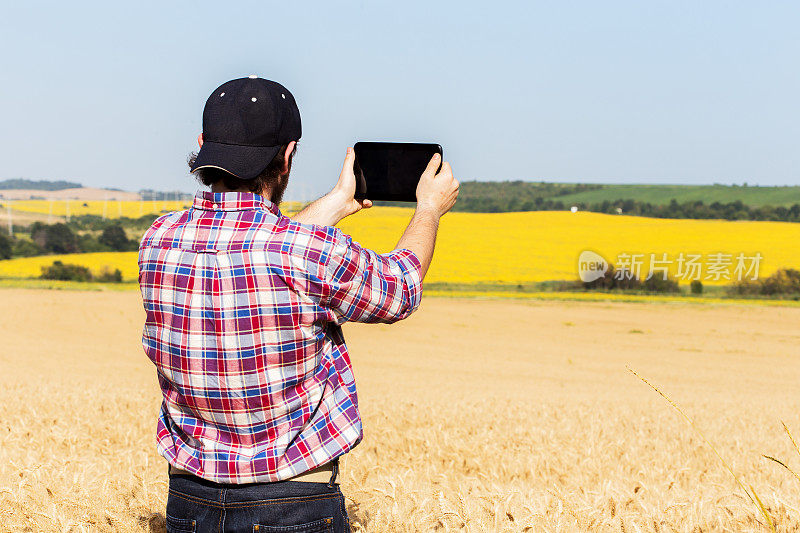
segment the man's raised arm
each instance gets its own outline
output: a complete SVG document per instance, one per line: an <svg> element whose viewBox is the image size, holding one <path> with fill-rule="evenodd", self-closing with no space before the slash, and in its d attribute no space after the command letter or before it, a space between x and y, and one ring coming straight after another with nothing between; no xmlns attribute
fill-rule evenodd
<svg viewBox="0 0 800 533"><path fill-rule="evenodd" d="M371 200L354 200L355 188L355 177L353 169L355 155L353 148L348 147L343 167L336 185L330 192L306 206L303 210L291 217L295 221L305 223L327 226L333 226L346 217L372 205Z"/></svg>
<svg viewBox="0 0 800 533"><path fill-rule="evenodd" d="M440 158L439 154L435 154L422 175L416 190L417 200L417 206L414 215L398 243L395 249L408 249L414 252L421 264L421 277L424 277L431 263L439 224L439 219L452 208L456 201L459 189L459 183L453 176L449 163L443 162L441 171L436 174Z"/></svg>
<svg viewBox="0 0 800 533"><path fill-rule="evenodd" d="M443 162L441 172L436 173L441 156L435 153L422 175L416 190L417 206L411 221L394 249L409 249L418 257L422 265L421 276L426 274L431 262L440 218L452 208L458 196L459 183L453 176L449 162ZM352 148L348 148L343 167L336 185L330 192L310 204L291 218L295 221L327 226L333 226L346 217L372 205L370 200L354 200L356 182L353 170L354 152Z"/></svg>
<svg viewBox="0 0 800 533"><path fill-rule="evenodd" d="M405 318L420 305L422 290L422 281L431 263L439 220L455 203L458 193L459 184L453 177L449 164L445 162L440 173L436 174L440 159L438 154L432 158L420 179L417 189L417 207L412 218L395 249L388 253L382 254L363 248L337 228L328 228L330 248L326 254L327 259L321 279L322 287L322 305L331 309L331 320L341 324L347 321L391 323Z"/></svg>

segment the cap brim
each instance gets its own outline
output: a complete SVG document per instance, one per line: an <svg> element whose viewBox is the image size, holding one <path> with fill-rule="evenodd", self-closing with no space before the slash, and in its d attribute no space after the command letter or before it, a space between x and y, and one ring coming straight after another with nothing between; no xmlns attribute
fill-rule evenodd
<svg viewBox="0 0 800 533"><path fill-rule="evenodd" d="M193 164L190 168L192 172L201 168L219 168L226 171L243 180L250 180L255 178L265 169L278 153L280 146L265 147L247 146L219 143L205 140Z"/></svg>

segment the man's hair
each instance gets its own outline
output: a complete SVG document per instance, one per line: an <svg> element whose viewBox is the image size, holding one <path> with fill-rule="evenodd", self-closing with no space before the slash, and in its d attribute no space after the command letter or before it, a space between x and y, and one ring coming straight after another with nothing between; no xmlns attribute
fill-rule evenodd
<svg viewBox="0 0 800 533"><path fill-rule="evenodd" d="M233 190L246 188L251 192L260 193L266 188L275 189L282 174L285 161L285 154L288 144L281 145L276 155L266 168L255 178L251 180L243 180L222 169L214 167L199 168L193 173L198 181L204 185L209 186L221 181L227 189ZM288 168L290 172L293 158L297 150L297 142L289 157ZM189 157L188 162L190 169L196 159L198 153L192 152Z"/></svg>

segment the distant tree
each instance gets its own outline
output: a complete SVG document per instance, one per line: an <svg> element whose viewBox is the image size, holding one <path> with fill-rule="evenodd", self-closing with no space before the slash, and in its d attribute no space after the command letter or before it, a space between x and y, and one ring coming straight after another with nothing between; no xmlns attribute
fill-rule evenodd
<svg viewBox="0 0 800 533"><path fill-rule="evenodd" d="M602 277L590 282L584 282L582 286L586 289L592 289L609 290L616 289L623 290L640 289L642 285L641 280L632 272L624 268L616 269L614 265L609 263L608 268Z"/></svg>
<svg viewBox="0 0 800 533"><path fill-rule="evenodd" d="M666 293L675 293L679 292L679 285L677 281L670 278L664 279L664 277L660 275L653 275L644 281L643 286L644 290L651 292Z"/></svg>
<svg viewBox="0 0 800 533"><path fill-rule="evenodd" d="M789 268L778 270L768 277L763 279L738 281L728 286L727 290L729 294L749 296L760 295L775 297L786 297L790 296L796 298L800 295L800 271Z"/></svg>
<svg viewBox="0 0 800 533"><path fill-rule="evenodd" d="M672 198L669 203L667 212L670 218L678 218L682 211L676 199Z"/></svg>
<svg viewBox="0 0 800 533"><path fill-rule="evenodd" d="M12 257L13 247L13 243L12 238L4 234L0 233L0 260L6 259L10 259Z"/></svg>
<svg viewBox="0 0 800 533"><path fill-rule="evenodd" d="M703 290L703 286L702 281L696 279L690 282L690 289L692 294L702 294Z"/></svg>
<svg viewBox="0 0 800 533"><path fill-rule="evenodd" d="M117 251L123 251L127 249L129 245L129 241L125 232L122 226L117 224L108 226L104 229L99 239L99 242Z"/></svg>
<svg viewBox="0 0 800 533"><path fill-rule="evenodd" d="M56 260L51 266L42 266L42 273L40 277L46 279L72 281L92 281L92 275L89 269L83 266L71 264L65 264L61 261Z"/></svg>
<svg viewBox="0 0 800 533"><path fill-rule="evenodd" d="M122 274L120 269L114 269L112 272L107 266L102 269L100 274L95 278L96 281L107 282L122 282Z"/></svg>
<svg viewBox="0 0 800 533"><path fill-rule="evenodd" d="M21 238L17 238L14 243L13 256L18 257L28 257L42 255L45 251L34 242L30 240Z"/></svg>
<svg viewBox="0 0 800 533"><path fill-rule="evenodd" d="M793 269L780 269L761 282L761 293L767 295L790 294L796 294L800 293L800 271Z"/></svg>
<svg viewBox="0 0 800 533"><path fill-rule="evenodd" d="M61 254L78 252L77 238L70 228L65 223L58 223L51 225L47 225L37 222L31 226L31 239L40 247L48 252Z"/></svg>
<svg viewBox="0 0 800 533"><path fill-rule="evenodd" d="M81 252L106 252L114 249L99 242L99 238L91 233L86 232L78 235L77 238L78 242L78 246Z"/></svg>

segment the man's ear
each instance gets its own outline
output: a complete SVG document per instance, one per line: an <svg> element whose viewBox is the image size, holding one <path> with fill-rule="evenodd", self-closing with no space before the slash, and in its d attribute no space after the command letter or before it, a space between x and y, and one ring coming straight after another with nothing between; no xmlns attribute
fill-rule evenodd
<svg viewBox="0 0 800 533"><path fill-rule="evenodd" d="M203 143L203 133L199 134L197 140L199 147L203 148L202 147Z"/></svg>
<svg viewBox="0 0 800 533"><path fill-rule="evenodd" d="M284 156L284 160L283 173L287 173L289 170L289 160L290 156L294 149L296 145L296 141L291 141L287 146Z"/></svg>

